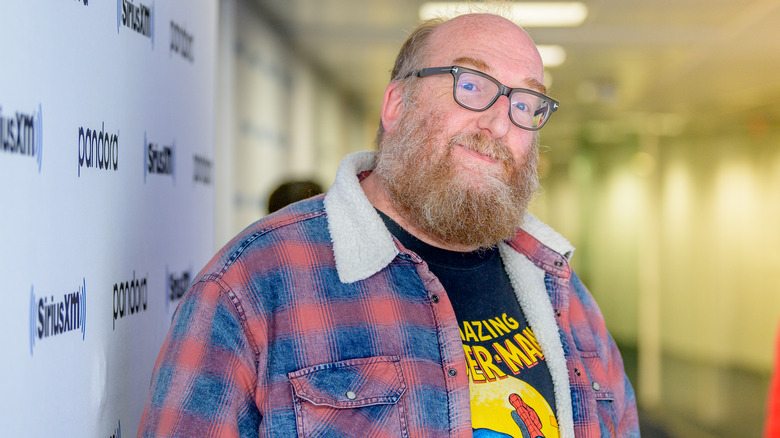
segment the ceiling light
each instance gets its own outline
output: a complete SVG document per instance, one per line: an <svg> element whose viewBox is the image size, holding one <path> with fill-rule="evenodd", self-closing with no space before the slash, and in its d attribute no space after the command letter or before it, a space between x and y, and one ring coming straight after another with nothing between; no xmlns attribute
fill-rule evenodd
<svg viewBox="0 0 780 438"><path fill-rule="evenodd" d="M562 46L556 45L536 45L542 59L545 68L555 67L559 66L564 63L566 58L566 53Z"/></svg>
<svg viewBox="0 0 780 438"><path fill-rule="evenodd" d="M581 25L587 16L588 11L586 5L580 2L514 2L507 5L497 6L499 12L507 11L503 15L519 25L525 27L572 27ZM419 16L421 20L425 20L437 17L449 18L459 15L481 11L481 4L458 2L427 2L422 4L419 10Z"/></svg>

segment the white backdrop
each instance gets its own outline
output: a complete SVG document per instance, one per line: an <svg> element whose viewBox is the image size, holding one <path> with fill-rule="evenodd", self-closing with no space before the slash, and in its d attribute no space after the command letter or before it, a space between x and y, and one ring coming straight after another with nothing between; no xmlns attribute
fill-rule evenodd
<svg viewBox="0 0 780 438"><path fill-rule="evenodd" d="M120 0L116 2L91 0L1 0L0 5L0 233L0 420L2 436L135 436L148 389L152 368L180 295L214 251L213 170L217 0Z"/></svg>

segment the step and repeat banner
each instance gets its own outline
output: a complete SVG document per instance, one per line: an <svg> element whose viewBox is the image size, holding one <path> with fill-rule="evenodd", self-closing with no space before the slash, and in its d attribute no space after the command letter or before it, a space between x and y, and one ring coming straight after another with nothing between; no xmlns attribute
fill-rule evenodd
<svg viewBox="0 0 780 438"><path fill-rule="evenodd" d="M153 365L181 295L215 250L213 242L214 211L213 168L217 0L1 0L0 11L0 267L0 436L134 437L148 391Z"/></svg>

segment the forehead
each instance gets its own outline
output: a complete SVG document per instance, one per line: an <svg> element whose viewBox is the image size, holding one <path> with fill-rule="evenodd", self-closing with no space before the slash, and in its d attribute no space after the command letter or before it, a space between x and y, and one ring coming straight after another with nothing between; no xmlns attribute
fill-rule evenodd
<svg viewBox="0 0 780 438"><path fill-rule="evenodd" d="M512 87L527 87L543 82L543 68L540 56L533 42L524 30L507 20L493 15L475 14L457 17L439 26L430 37L426 53L426 66L433 67L457 64L478 69L494 77L506 85ZM463 65L464 60L474 60L468 65Z"/></svg>

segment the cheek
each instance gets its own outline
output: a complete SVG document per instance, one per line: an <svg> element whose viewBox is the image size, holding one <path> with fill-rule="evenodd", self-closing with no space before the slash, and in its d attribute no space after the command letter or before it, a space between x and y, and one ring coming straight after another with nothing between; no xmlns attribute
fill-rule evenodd
<svg viewBox="0 0 780 438"><path fill-rule="evenodd" d="M532 131L523 130L520 128L515 128L521 132L519 132L512 136L507 143L514 158L517 165L519 166L523 164L532 151L536 146L537 133Z"/></svg>
<svg viewBox="0 0 780 438"><path fill-rule="evenodd" d="M480 132L477 121L477 119L480 113L474 112L461 107L453 101L452 104L455 107L450 108L448 113L443 118L441 126L441 136L447 141L459 134L474 134Z"/></svg>

